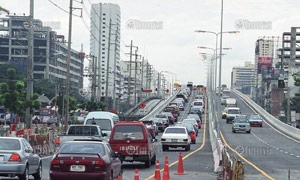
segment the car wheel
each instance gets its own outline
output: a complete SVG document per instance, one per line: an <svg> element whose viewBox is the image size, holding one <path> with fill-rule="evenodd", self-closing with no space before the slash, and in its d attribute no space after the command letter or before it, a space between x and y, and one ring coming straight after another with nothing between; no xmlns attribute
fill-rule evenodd
<svg viewBox="0 0 300 180"><path fill-rule="evenodd" d="M29 180L29 169L28 164L25 169L23 174L18 176L19 179L22 180Z"/></svg>
<svg viewBox="0 0 300 180"><path fill-rule="evenodd" d="M147 160L146 162L145 160L145 167L148 168L151 166L151 160Z"/></svg>
<svg viewBox="0 0 300 180"><path fill-rule="evenodd" d="M34 180L41 180L42 176L42 163L41 161L37 172L38 173L33 174L34 178Z"/></svg>
<svg viewBox="0 0 300 180"><path fill-rule="evenodd" d="M156 155L155 153L151 160L151 164L154 165L156 161Z"/></svg>
<svg viewBox="0 0 300 180"><path fill-rule="evenodd" d="M262 127L262 125L259 126Z"/></svg>
<svg viewBox="0 0 300 180"><path fill-rule="evenodd" d="M236 130L232 129L232 133L235 133L235 131Z"/></svg>
<svg viewBox="0 0 300 180"><path fill-rule="evenodd" d="M227 125L229 122L229 120L226 120Z"/></svg>
<svg viewBox="0 0 300 180"><path fill-rule="evenodd" d="M247 131L247 133L251 133L251 129L250 131Z"/></svg>
<svg viewBox="0 0 300 180"><path fill-rule="evenodd" d="M190 144L185 147L185 151L189 151L190 149Z"/></svg>

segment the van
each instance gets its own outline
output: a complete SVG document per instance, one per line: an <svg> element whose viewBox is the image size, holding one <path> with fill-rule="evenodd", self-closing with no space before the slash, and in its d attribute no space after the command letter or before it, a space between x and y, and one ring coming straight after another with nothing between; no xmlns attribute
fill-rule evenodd
<svg viewBox="0 0 300 180"><path fill-rule="evenodd" d="M235 98L228 98L225 100L225 104L226 106L229 105L233 105L237 106L237 103Z"/></svg>
<svg viewBox="0 0 300 180"><path fill-rule="evenodd" d="M109 138L112 129L115 124L119 121L119 119L118 115L115 114L110 112L102 111L92 111L94 112L89 112L86 117L84 121L84 125L88 125L92 124L99 125L103 133L105 133Z"/></svg>
<svg viewBox="0 0 300 180"><path fill-rule="evenodd" d="M145 167L150 167L151 164L155 164L156 158L155 146L154 145L155 139L153 139L143 122L137 121L121 121L116 123L111 132L109 140L110 145L114 152L118 152L119 157L122 162L124 161L131 162L137 161L145 163Z"/></svg>

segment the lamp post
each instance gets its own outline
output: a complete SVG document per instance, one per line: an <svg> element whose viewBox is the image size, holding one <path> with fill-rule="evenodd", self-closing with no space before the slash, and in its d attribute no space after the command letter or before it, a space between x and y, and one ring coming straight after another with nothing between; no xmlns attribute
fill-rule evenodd
<svg viewBox="0 0 300 180"><path fill-rule="evenodd" d="M214 75L213 80L212 78L212 82L214 79L214 83L212 85L214 85L214 87L212 86L212 90L216 90L217 76L217 58L218 60L217 52L218 48L216 49L208 47L198 46L198 48L203 49L207 49L212 50L214 51L215 63L215 69L213 70L215 74L212 75L212 76ZM223 50L230 50L233 48L223 48ZM222 56L225 55L227 54L222 54Z"/></svg>
<svg viewBox="0 0 300 180"><path fill-rule="evenodd" d="M174 84L174 76L176 76L176 74L172 72L168 71L161 71L161 73L167 73L172 75L172 79L171 82L172 80L171 84L172 82L171 89L171 94L173 94L174 90L174 86L173 88Z"/></svg>
<svg viewBox="0 0 300 180"><path fill-rule="evenodd" d="M214 50L215 57L217 57L218 41L218 37L219 35L224 33L235 34L239 33L241 31L232 31L218 32L218 33L211 31L199 30L195 30L196 33L210 33L215 35L216 37L216 41L215 46L216 44L215 48L216 47L215 49L211 48L204 48L206 49L210 49ZM214 90L216 90L217 74L217 61L216 59L215 68L215 81L214 79L215 85ZM221 51L220 54L222 54ZM223 2L222 3L223 5Z"/></svg>

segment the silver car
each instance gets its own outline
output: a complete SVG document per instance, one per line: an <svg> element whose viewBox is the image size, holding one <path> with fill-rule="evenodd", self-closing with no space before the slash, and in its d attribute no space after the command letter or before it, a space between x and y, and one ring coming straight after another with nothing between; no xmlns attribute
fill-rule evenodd
<svg viewBox="0 0 300 180"><path fill-rule="evenodd" d="M17 177L22 180L29 180L29 175L33 175L35 180L40 180L42 177L42 163L41 159L39 155L34 153L33 149L27 140L23 138L19 137L0 137L0 176L11 177L19 176Z"/></svg>

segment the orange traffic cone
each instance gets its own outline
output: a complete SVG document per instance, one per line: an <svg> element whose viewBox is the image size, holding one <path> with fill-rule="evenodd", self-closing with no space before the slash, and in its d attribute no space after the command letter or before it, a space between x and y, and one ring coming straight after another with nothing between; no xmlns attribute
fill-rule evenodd
<svg viewBox="0 0 300 180"><path fill-rule="evenodd" d="M155 174L154 179L155 180L161 180L160 170L159 161L160 160L156 160Z"/></svg>
<svg viewBox="0 0 300 180"><path fill-rule="evenodd" d="M122 180L122 179L121 175L118 175L118 179L116 180Z"/></svg>
<svg viewBox="0 0 300 180"><path fill-rule="evenodd" d="M178 165L177 172L174 174L179 175L184 175L187 173L184 173L184 170L182 156L182 152L179 153Z"/></svg>
<svg viewBox="0 0 300 180"><path fill-rule="evenodd" d="M139 174L138 169L135 169L134 178L134 180L139 180Z"/></svg>
<svg viewBox="0 0 300 180"><path fill-rule="evenodd" d="M165 156L165 161L163 175L163 180L170 180L169 170L168 157L169 156Z"/></svg>

